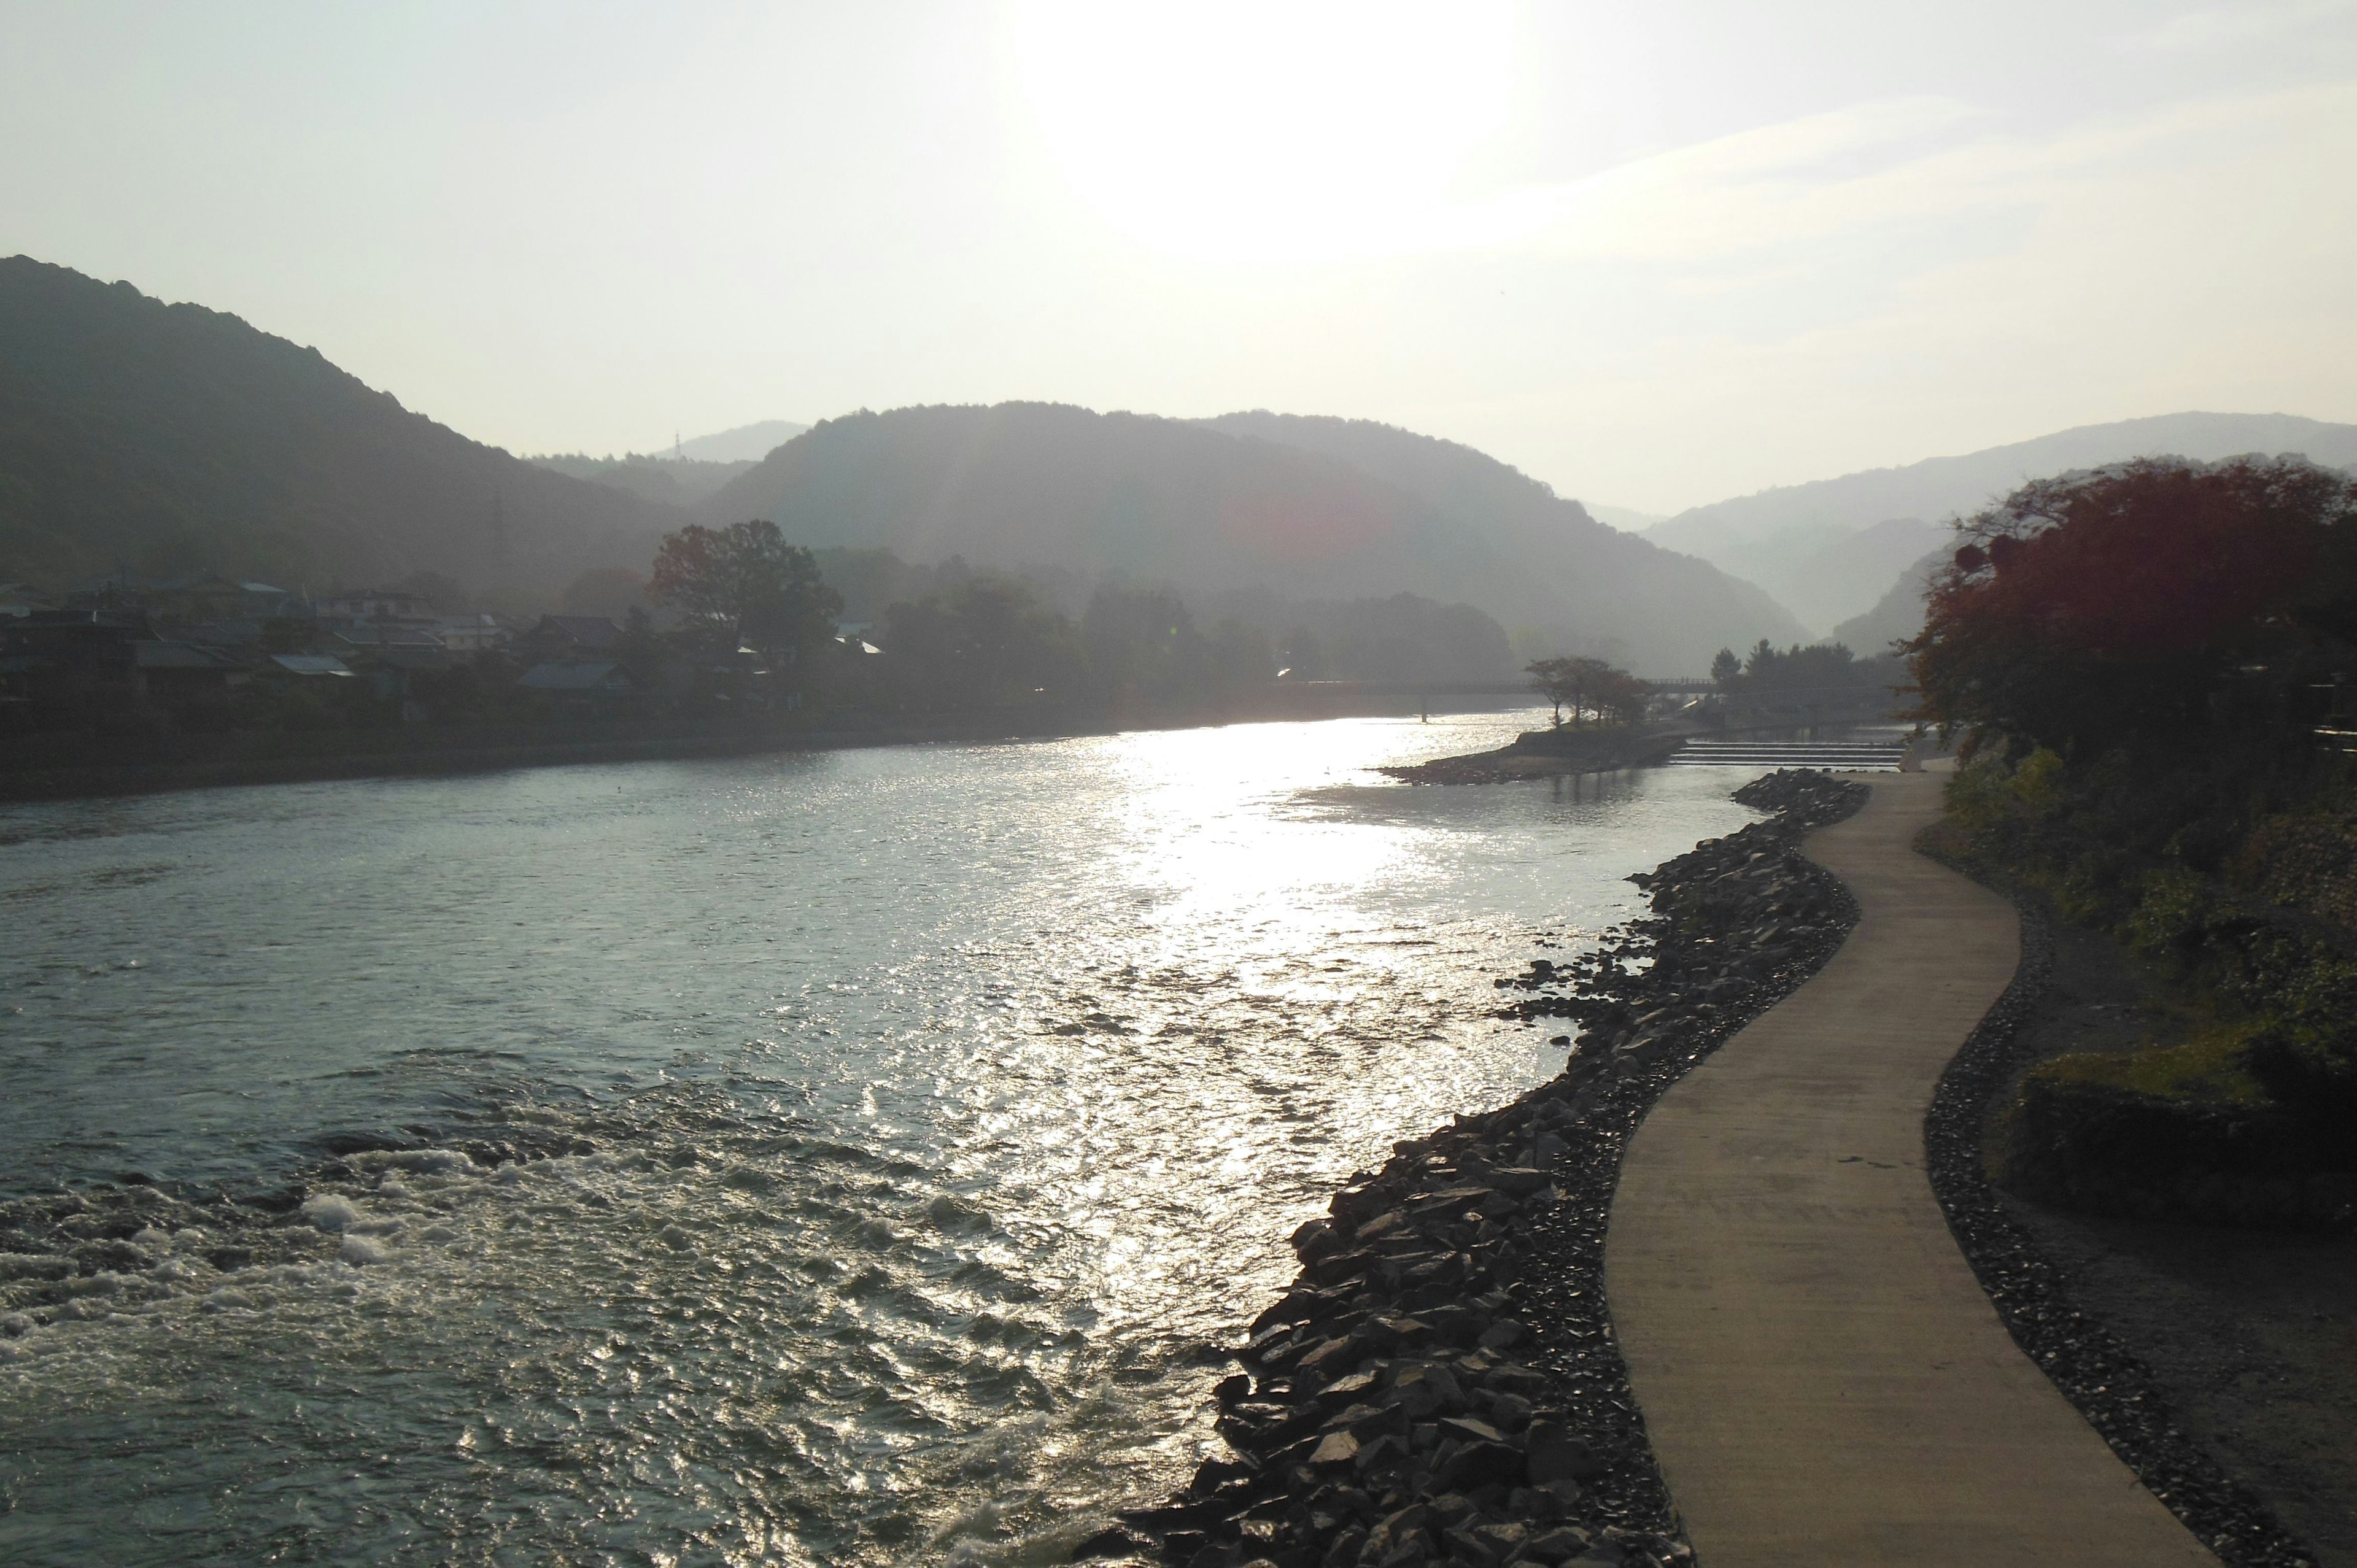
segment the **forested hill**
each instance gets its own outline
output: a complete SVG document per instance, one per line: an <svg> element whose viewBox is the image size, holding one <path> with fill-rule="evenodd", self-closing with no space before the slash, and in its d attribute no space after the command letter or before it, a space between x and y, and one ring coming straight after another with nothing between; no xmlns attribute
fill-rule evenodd
<svg viewBox="0 0 2357 1568"><path fill-rule="evenodd" d="M120 571L152 577L210 570L296 587L367 585L431 569L479 592L546 592L589 565L645 565L657 537L679 514L632 495L539 468L447 429L340 371L317 353L194 304L164 305L124 283L105 283L22 256L0 260L0 575L62 586Z"/></svg>
<svg viewBox="0 0 2357 1568"><path fill-rule="evenodd" d="M1475 452L1373 426L1247 415L1205 424L1037 403L913 408L828 420L779 449L696 509L709 521L770 517L792 539L816 545L886 547L920 562L960 554L980 565L1052 566L1090 577L1109 573L1208 592L1257 589L1301 599L1348 599L1405 592L1474 604L1510 628L1534 627L1570 650L1606 651L1652 673L1703 669L1717 648L1799 638L1801 628L1763 595L1715 571L1595 523L1576 505ZM1313 450L1327 425L1366 450Z"/></svg>
<svg viewBox="0 0 2357 1568"><path fill-rule="evenodd" d="M1480 541L1507 571L1468 596L1508 623L1586 629L1588 636L1621 639L1638 662L1658 673L1701 671L1718 647L1746 647L1761 637L1783 643L1806 639L1799 622L1768 593L1703 561L1595 521L1581 505L1478 449L1372 422L1254 411L1202 421L1212 428L1330 457L1420 499L1459 537Z"/></svg>

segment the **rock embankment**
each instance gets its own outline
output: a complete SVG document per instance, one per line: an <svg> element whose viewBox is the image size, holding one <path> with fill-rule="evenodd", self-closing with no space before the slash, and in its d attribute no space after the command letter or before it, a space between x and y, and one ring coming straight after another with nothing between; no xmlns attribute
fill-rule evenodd
<svg viewBox="0 0 2357 1568"><path fill-rule="evenodd" d="M1856 811L1867 789L1819 774L1784 772L1756 780L1736 798L1777 814L1639 875L1654 912L1569 965L1541 960L1500 987L1529 993L1499 1009L1503 1017L1575 1017L1583 1026L1564 1074L1504 1106L1403 1143L1380 1172L1361 1174L1292 1239L1304 1267L1290 1290L1253 1324L1238 1373L1219 1384L1219 1428L1234 1456L1206 1461L1184 1493L1082 1544L1076 1557L1118 1556L1146 1549L1190 1568L1559 1564L1666 1565L1688 1561L1634 1405L1602 1293L1605 1225L1626 1139L1661 1092L1743 1023L1793 989L1830 956L1857 918L1841 884L1796 853L1800 833Z"/></svg>

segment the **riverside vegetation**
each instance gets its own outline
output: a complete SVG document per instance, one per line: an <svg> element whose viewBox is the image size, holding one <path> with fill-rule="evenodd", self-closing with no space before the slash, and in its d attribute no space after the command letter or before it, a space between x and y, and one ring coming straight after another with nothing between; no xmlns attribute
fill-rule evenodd
<svg viewBox="0 0 2357 1568"><path fill-rule="evenodd" d="M1856 906L1839 882L1797 853L1801 834L1856 811L1867 789L1818 774L1780 771L1738 790L1737 800L1775 814L1638 875L1653 911L1567 964L1543 958L1499 988L1526 993L1500 1007L1505 1018L1574 1018L1581 1026L1564 1073L1509 1104L1399 1144L1383 1169L1358 1176L1291 1239L1304 1266L1291 1289L1255 1320L1237 1357L1246 1369L1218 1385L1219 1427L1234 1457L1206 1460L1184 1492L1082 1543L1075 1558L1122 1556L1147 1548L1187 1568L1534 1564L1664 1565L1689 1562L1630 1391L1602 1293L1604 1230L1626 1140L1659 1094L1738 1028L1796 987L1829 958L1856 920Z"/></svg>
<svg viewBox="0 0 2357 1568"><path fill-rule="evenodd" d="M2347 1228L2357 1216L2357 772L2345 703L2357 690L2357 480L2294 458L2210 464L2153 459L2030 485L1965 525L1963 546L1932 586L1926 630L1909 649L1928 717L1967 739L1937 847L1996 882L2049 902L2061 918L2120 939L2174 994L2184 1027L2134 1050L2068 1053L2027 1071L2003 1111L1991 1155L2006 1185L2038 1199L2108 1213L2249 1225Z"/></svg>

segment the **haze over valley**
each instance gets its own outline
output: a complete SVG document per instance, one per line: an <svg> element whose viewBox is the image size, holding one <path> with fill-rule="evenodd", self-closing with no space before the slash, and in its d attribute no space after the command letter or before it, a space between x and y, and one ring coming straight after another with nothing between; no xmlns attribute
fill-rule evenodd
<svg viewBox="0 0 2357 1568"><path fill-rule="evenodd" d="M1692 509L1633 532L1599 522L1579 503L1471 448L1372 422L1252 411L1192 421L1042 403L863 412L804 425L771 420L646 455L511 456L410 411L304 349L221 314L18 256L0 263L0 574L57 591L105 577L219 574L345 588L431 573L490 603L553 607L585 572L643 570L660 534L691 520L715 525L766 517L797 543L1055 577L1070 595L1103 579L1166 585L1275 629L1296 603L1383 599L1399 594L1472 607L1528 652L1598 652L1653 675L1699 671L1717 649L1840 637L1869 653L1907 634L1925 560L1940 556L1952 522L2029 476L2160 452L2303 451L2325 462L2357 462L2357 428L2287 416L2184 414L2064 432L2035 442L1826 480Z"/></svg>

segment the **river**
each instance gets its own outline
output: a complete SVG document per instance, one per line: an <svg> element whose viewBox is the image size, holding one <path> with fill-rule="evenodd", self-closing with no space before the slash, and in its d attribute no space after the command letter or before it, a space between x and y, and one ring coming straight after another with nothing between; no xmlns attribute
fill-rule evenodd
<svg viewBox="0 0 2357 1568"><path fill-rule="evenodd" d="M1006 746L926 746L244 789L0 809L0 1559L17 1563L1049 1563L1117 1505L1165 1492L1216 1445L1205 1402L1227 1344L1294 1272L1286 1237L1345 1177L1451 1113L1500 1102L1561 1066L1545 1031L1491 1019L1493 980L1634 913L1628 875L1749 819L1718 768L1482 788L1405 788L1369 769L1498 745L1544 710L1152 732ZM72 1259L46 1226L70 1208L89 1245ZM157 1189L211 1208L142 1223Z"/></svg>

